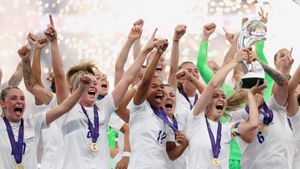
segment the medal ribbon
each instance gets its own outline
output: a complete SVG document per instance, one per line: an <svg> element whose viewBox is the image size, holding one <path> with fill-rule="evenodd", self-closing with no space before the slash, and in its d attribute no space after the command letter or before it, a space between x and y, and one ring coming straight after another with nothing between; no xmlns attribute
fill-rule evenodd
<svg viewBox="0 0 300 169"><path fill-rule="evenodd" d="M173 115L173 124L170 122L166 114L163 110L162 108L155 108L155 107L151 105L152 110L153 110L155 115L158 117L174 131L174 133L177 133L178 131L178 124L176 119Z"/></svg>
<svg viewBox="0 0 300 169"><path fill-rule="evenodd" d="M290 128L293 132L292 124L290 118L288 117L287 120Z"/></svg>
<svg viewBox="0 0 300 169"><path fill-rule="evenodd" d="M99 122L98 109L96 105L94 103L93 107L94 113L94 128L93 125L84 107L82 105L81 107L83 112L87 118L88 120L88 128L91 134L93 144L94 143L96 143L99 136Z"/></svg>
<svg viewBox="0 0 300 169"><path fill-rule="evenodd" d="M214 136L209 123L207 119L208 118L204 118L206 119L206 123L210 139L211 143L211 144L213 155L214 158L218 158L219 154L220 154L221 144L221 137L222 125L219 121L218 123L217 134L216 142Z"/></svg>
<svg viewBox="0 0 300 169"><path fill-rule="evenodd" d="M7 132L10 142L12 148L12 152L14 156L16 163L19 164L22 162L23 149L24 137L24 121L25 120L21 119L21 123L19 129L18 138L18 142L15 141L15 139L12 128L9 122L5 116L4 115L3 119L5 123L7 131Z"/></svg>
<svg viewBox="0 0 300 169"><path fill-rule="evenodd" d="M262 114L263 116L263 124L268 125L272 122L273 118L273 114L272 110L268 108L267 104L263 101L263 112L260 108L259 110L259 114ZM249 112L249 108L250 107L246 106L245 109L248 114Z"/></svg>
<svg viewBox="0 0 300 169"><path fill-rule="evenodd" d="M198 95L196 93L195 97L194 102L195 103L191 104L191 101L190 101L188 96L187 95L184 91L179 92L182 94L189 103L190 105L190 110L192 110L193 106L197 103L198 99Z"/></svg>

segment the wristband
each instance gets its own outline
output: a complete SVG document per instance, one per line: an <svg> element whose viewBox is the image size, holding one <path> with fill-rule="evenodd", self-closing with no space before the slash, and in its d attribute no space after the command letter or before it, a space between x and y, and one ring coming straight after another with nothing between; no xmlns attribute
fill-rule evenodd
<svg viewBox="0 0 300 169"><path fill-rule="evenodd" d="M130 157L131 153L132 152L125 152L127 151L123 152L123 155L121 156L126 157Z"/></svg>

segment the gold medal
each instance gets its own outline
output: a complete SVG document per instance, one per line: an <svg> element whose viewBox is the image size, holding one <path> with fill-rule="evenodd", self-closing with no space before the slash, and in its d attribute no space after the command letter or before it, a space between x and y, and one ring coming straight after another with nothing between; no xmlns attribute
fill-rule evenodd
<svg viewBox="0 0 300 169"><path fill-rule="evenodd" d="M214 164L212 165L219 166L221 162L220 161L218 158L213 158L212 163Z"/></svg>
<svg viewBox="0 0 300 169"><path fill-rule="evenodd" d="M16 165L15 169L24 169L24 167L22 163L20 163Z"/></svg>
<svg viewBox="0 0 300 169"><path fill-rule="evenodd" d="M95 152L98 151L98 147L96 143L91 143L90 146L91 151Z"/></svg>

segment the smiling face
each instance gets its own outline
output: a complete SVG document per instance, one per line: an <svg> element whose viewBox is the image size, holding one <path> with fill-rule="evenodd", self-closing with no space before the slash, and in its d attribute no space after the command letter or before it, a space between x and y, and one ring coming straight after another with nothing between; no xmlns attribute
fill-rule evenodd
<svg viewBox="0 0 300 169"><path fill-rule="evenodd" d="M102 73L97 69L96 71L95 69L95 75L98 85L98 95L104 96L108 94L109 90L109 80L108 82L107 77L106 75Z"/></svg>
<svg viewBox="0 0 300 169"><path fill-rule="evenodd" d="M79 101L82 106L91 107L92 107L96 100L99 92L98 88L98 84L96 78L96 77L91 74L90 73L92 80L92 82L89 88L85 91L83 93L80 99L80 101Z"/></svg>
<svg viewBox="0 0 300 169"><path fill-rule="evenodd" d="M176 96L174 90L171 86L164 86L164 96L162 106L165 113L170 117L171 115L171 118L175 110L176 104Z"/></svg>
<svg viewBox="0 0 300 169"><path fill-rule="evenodd" d="M147 101L153 106L157 108L161 107L162 106L162 102L164 97L164 85L162 83L161 79L155 76L153 79L150 87L147 94Z"/></svg>
<svg viewBox="0 0 300 169"><path fill-rule="evenodd" d="M165 70L166 65L165 60L165 59L164 55L162 55L159 60L158 64L157 64L155 72L155 76L157 76L161 78L163 77ZM147 59L147 65L149 64L155 55L156 54L156 50L154 50L150 52Z"/></svg>
<svg viewBox="0 0 300 169"><path fill-rule="evenodd" d="M20 89L16 88L11 88L7 89L2 89L7 91L2 91L1 96L1 97L3 96L1 103L1 107L3 108L5 115L10 122L18 122L22 119L24 112L26 106L24 93ZM3 94L3 92L6 92L6 94Z"/></svg>
<svg viewBox="0 0 300 169"><path fill-rule="evenodd" d="M206 115L209 117L211 117L213 119L219 119L224 113L227 106L227 102L225 93L224 92L221 88L216 88L218 89L215 89L214 93L213 93L211 102L208 104L207 109L208 110Z"/></svg>

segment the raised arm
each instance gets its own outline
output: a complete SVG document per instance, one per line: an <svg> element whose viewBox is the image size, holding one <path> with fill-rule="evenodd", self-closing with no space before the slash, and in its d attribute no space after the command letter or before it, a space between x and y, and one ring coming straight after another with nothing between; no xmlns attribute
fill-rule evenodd
<svg viewBox="0 0 300 169"><path fill-rule="evenodd" d="M298 112L299 108L297 97L295 91L298 85L299 85L300 79L300 66L299 64L296 70L293 75L289 81L288 86L288 91L289 89L288 95L287 106L288 116L292 117L293 116Z"/></svg>
<svg viewBox="0 0 300 169"><path fill-rule="evenodd" d="M249 113L249 117L247 121L239 123L237 130L243 140L248 143L251 143L256 136L256 131L259 125L259 117L258 108L254 95L262 91L266 88L266 83L263 84L259 86L259 83L257 83L256 86L255 86L248 90L248 99Z"/></svg>
<svg viewBox="0 0 300 169"><path fill-rule="evenodd" d="M62 59L60 55L59 49L57 41L57 34L51 15L49 15L50 21L50 25L49 23L48 27L45 32L44 32L47 38L50 42L51 48L51 58L53 70L54 77L56 89L57 103L59 104L68 97L69 92L66 80L66 76L65 76L63 63Z"/></svg>
<svg viewBox="0 0 300 169"><path fill-rule="evenodd" d="M144 62L148 53L152 50L154 46L154 42L156 41L155 36L157 29L155 29L155 30L153 33L149 42L139 55L134 61L133 63L124 74L120 81L119 82L116 86L112 93L114 101L116 108L120 103L122 98L125 94L126 93L129 86L137 75L142 67L142 65Z"/></svg>
<svg viewBox="0 0 300 169"><path fill-rule="evenodd" d="M34 52L32 64L32 76L37 85L41 86L39 87L44 87L42 83L41 76L41 66L40 62L41 52L43 48L47 46L48 42L47 38L45 37L37 37L36 35L29 33L27 37L27 39L30 45L34 48ZM36 105L40 105L44 103L39 99L36 96L35 98L35 103Z"/></svg>
<svg viewBox="0 0 300 169"><path fill-rule="evenodd" d="M184 69L180 69L176 74L176 79L180 81L181 80L188 80L192 82L192 83L201 94L202 94L206 86L199 81L199 80L186 70Z"/></svg>
<svg viewBox="0 0 300 169"><path fill-rule="evenodd" d="M171 51L170 68L168 80L168 84L176 88L176 74L178 69L179 55L179 42L182 36L185 34L186 30L186 26L184 25L177 25L175 29L174 35L173 38L173 42Z"/></svg>
<svg viewBox="0 0 300 169"><path fill-rule="evenodd" d="M204 90L201 96L197 102L194 108L193 114L194 116L198 116L200 113L204 111L206 107L209 103L211 101L212 95L215 89L223 83L227 75L234 67L238 65L240 61L244 60L247 56L247 52L241 50L236 53L234 59L232 60L227 64L221 67L216 73L208 85Z"/></svg>
<svg viewBox="0 0 300 169"><path fill-rule="evenodd" d="M277 102L282 106L286 106L287 99L288 95L288 80L286 76L280 72L274 69L267 65L263 64L262 63L262 68L263 66L265 72L269 74L269 75L276 83L274 86L274 90L273 94Z"/></svg>
<svg viewBox="0 0 300 169"><path fill-rule="evenodd" d="M36 83L35 79L33 78L30 60L30 56L31 52L27 45L18 50L18 53L22 60L23 69L24 77L24 81L26 88L33 96L37 98L41 101L46 104L49 104L53 96L52 93L47 90Z"/></svg>
<svg viewBox="0 0 300 169"><path fill-rule="evenodd" d="M141 51L141 45L140 38L139 38L135 40L133 44L133 55L134 61L138 55ZM134 22L133 26L134 26L138 25L142 27L144 23L145 22L141 19L137 20L136 22Z"/></svg>
<svg viewBox="0 0 300 169"><path fill-rule="evenodd" d="M237 51L237 35L236 35L232 33L229 33L223 26L224 33L225 31L225 36L226 40L230 42L231 45L224 58L222 66L223 65L224 65L228 63L229 61L233 59L234 55Z"/></svg>
<svg viewBox="0 0 300 169"><path fill-rule="evenodd" d="M11 77L10 78L8 82L8 85L11 86L18 86L20 83L23 77L22 63L20 62L19 62L15 71Z"/></svg>
<svg viewBox="0 0 300 169"><path fill-rule="evenodd" d="M46 113L46 119L47 125L52 124L50 123L54 121L64 114L71 110L76 103L78 102L81 97L83 92L88 89L93 80L93 76L92 76L88 74L84 74L79 77L80 84L78 88L73 92L71 96L64 100L61 104L54 108L50 110Z"/></svg>
<svg viewBox="0 0 300 169"><path fill-rule="evenodd" d="M146 94L150 87L155 71L157 65L161 56L166 49L168 45L168 41L166 39L164 40L158 40L160 41L155 40L154 36L153 35L150 41L149 40L149 45L150 43L152 47L153 46L155 45L157 49L157 51L150 63L147 67L144 74L143 78L140 84L139 84L136 92L133 99L133 103L136 105L139 105L145 101L147 96Z"/></svg>
<svg viewBox="0 0 300 169"><path fill-rule="evenodd" d="M131 47L135 40L139 39L141 37L142 33L142 28L143 24L139 24L141 25L134 25L131 29L127 39L117 58L115 65L115 82L114 86L116 86L118 82L119 82L123 75L125 71L124 70L124 66L127 60L129 51Z"/></svg>
<svg viewBox="0 0 300 169"><path fill-rule="evenodd" d="M202 39L200 43L200 47L198 52L197 63L197 67L203 79L206 83L210 83L209 82L213 76L214 73L213 72L208 66L208 60L207 62L208 54L208 40L211 34L215 31L216 27L217 26L213 23L211 23L203 26L203 35Z"/></svg>

